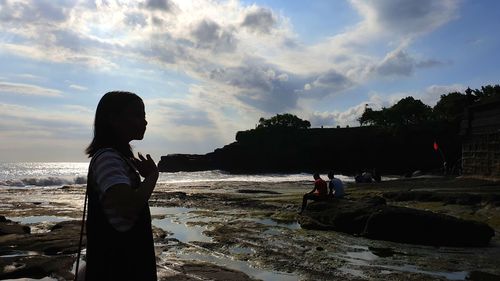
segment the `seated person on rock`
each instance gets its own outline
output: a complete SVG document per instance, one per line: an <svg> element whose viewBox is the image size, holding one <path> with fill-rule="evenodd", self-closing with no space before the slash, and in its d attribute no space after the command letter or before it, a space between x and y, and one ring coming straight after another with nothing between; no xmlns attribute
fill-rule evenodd
<svg viewBox="0 0 500 281"><path fill-rule="evenodd" d="M329 186L329 197L332 198L343 198L345 194L343 182L338 178L335 178L334 175L333 171L332 171L328 173L328 178L330 179Z"/></svg>
<svg viewBox="0 0 500 281"><path fill-rule="evenodd" d="M326 182L322 179L318 173L314 173L313 178L315 179L314 186L313 190L303 196L303 200L301 210L299 213L300 214L304 211L307 205L307 200L310 200L319 201L328 199L328 190Z"/></svg>
<svg viewBox="0 0 500 281"><path fill-rule="evenodd" d="M366 172L362 172L360 171L355 177L355 182L358 183L371 183L372 181L372 177L371 173Z"/></svg>

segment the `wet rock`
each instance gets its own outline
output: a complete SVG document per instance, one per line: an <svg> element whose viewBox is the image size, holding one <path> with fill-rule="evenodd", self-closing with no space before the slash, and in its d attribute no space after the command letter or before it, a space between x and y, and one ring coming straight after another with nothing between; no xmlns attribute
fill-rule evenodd
<svg viewBox="0 0 500 281"><path fill-rule="evenodd" d="M0 219L0 236L2 235L15 234L25 234L30 233L30 227L16 223L6 219L3 215Z"/></svg>
<svg viewBox="0 0 500 281"><path fill-rule="evenodd" d="M74 259L74 255L78 249L81 221L65 221L59 223L52 227L50 232L44 233L30 234L24 233L18 234L4 235L0 240L0 252L9 253L14 253L0 259L0 269L4 268L0 273L0 280L18 278L41 278L52 275L68 280L72 279L71 269ZM85 246L85 238L83 242Z"/></svg>
<svg viewBox="0 0 500 281"><path fill-rule="evenodd" d="M491 281L496 281L500 280L500 276L498 275L493 274L485 272L477 271L471 271L466 278L466 280Z"/></svg>
<svg viewBox="0 0 500 281"><path fill-rule="evenodd" d="M393 249L389 248L370 247L369 247L369 250L375 255L379 257L391 257L395 255L393 254L396 254Z"/></svg>
<svg viewBox="0 0 500 281"><path fill-rule="evenodd" d="M365 231L361 234L368 238L414 244L441 246L486 246L494 235L494 230L485 223L460 219L451 216L420 210L401 207L387 206L371 214L366 224Z"/></svg>
<svg viewBox="0 0 500 281"><path fill-rule="evenodd" d="M376 210L385 206L385 199L380 197L366 197L355 201L343 199L335 199L330 201L318 202L314 202L308 205L302 216L299 216L298 221L302 228L308 229L327 230L333 230L358 235L364 231L366 223L371 213Z"/></svg>
<svg viewBox="0 0 500 281"><path fill-rule="evenodd" d="M67 255L69 256L60 256L51 258L43 256L34 256L14 257L4 258L0 259L0 268L4 268L0 273L0 280L8 279L27 278L33 278L40 279L49 276L59 277L64 280L72 280L73 275L70 271L74 260L73 256Z"/></svg>
<svg viewBox="0 0 500 281"><path fill-rule="evenodd" d="M477 194L463 193L437 193L429 191L403 191L399 192L385 192L382 197L392 201L408 201L431 202L444 202L445 204L468 205L475 205L479 204L483 201L488 201L495 202L495 196L490 194L489 199Z"/></svg>
<svg viewBox="0 0 500 281"><path fill-rule="evenodd" d="M380 197L367 197L357 200L336 200L311 203L303 214L298 220L302 228L309 229L332 230L358 235L373 239L415 244L442 246L486 246L494 235L494 230L485 223L460 219L451 216L420 210L386 205L384 199Z"/></svg>
<svg viewBox="0 0 500 281"><path fill-rule="evenodd" d="M67 254L73 254L77 252L80 232L80 221L70 221L68 222L62 222L55 225L48 233L26 234L11 236L8 239L0 240L0 250L9 249L23 251L34 251L46 254L46 255Z"/></svg>
<svg viewBox="0 0 500 281"><path fill-rule="evenodd" d="M251 278L247 275L245 273L227 268L221 267L213 264L203 263L189 263L181 266L181 271L190 275L201 276L210 280L232 281L233 280L247 281L256 280L256 279Z"/></svg>

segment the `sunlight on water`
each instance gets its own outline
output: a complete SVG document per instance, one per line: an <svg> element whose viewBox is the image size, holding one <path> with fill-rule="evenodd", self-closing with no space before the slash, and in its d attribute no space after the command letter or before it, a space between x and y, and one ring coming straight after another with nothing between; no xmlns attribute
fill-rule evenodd
<svg viewBox="0 0 500 281"><path fill-rule="evenodd" d="M153 225L173 233L172 236L182 242L190 244L190 242L198 241L205 242L212 242L211 238L203 234L207 227L187 225L188 222L199 221L196 212L201 210L195 208L173 207L151 207L151 214L154 216L165 216L165 218L152 220ZM179 258L192 260L209 262L232 269L241 271L255 278L267 281L296 281L300 279L297 275L286 273L254 268L247 262L232 259L223 255L216 255L200 253L176 253L175 255ZM294 224L283 224L277 223L269 219L257 219L258 222L268 225L295 228ZM240 247L233 247L230 251L235 254L248 253L255 253L252 249Z"/></svg>
<svg viewBox="0 0 500 281"><path fill-rule="evenodd" d="M71 220L75 220L74 218L58 216L29 216L25 217L9 217L10 220L21 223L22 224L35 224L45 222L59 222Z"/></svg>
<svg viewBox="0 0 500 281"><path fill-rule="evenodd" d="M195 241L207 242L211 242L213 240L211 238L203 234L203 231L207 230L207 227L188 225L188 223L194 215L190 212L196 209L185 208L171 207L151 207L151 211L152 215L164 215L167 217L160 219L153 219L152 224L157 227L161 228L165 230L173 233L173 237L182 242L187 243Z"/></svg>
<svg viewBox="0 0 500 281"><path fill-rule="evenodd" d="M249 263L244 261L234 260L230 258L199 253L180 253L176 255L180 258L199 261L203 261L215 264L235 270L241 271L254 278L266 281L296 281L300 280L300 277L294 274L267 270L252 267Z"/></svg>
<svg viewBox="0 0 500 281"><path fill-rule="evenodd" d="M50 162L46 163L36 162L27 162L25 163L0 163L0 186L13 187L49 187L76 184L85 184L88 170L88 163L82 162ZM205 182L229 182L233 181L250 182L276 182L299 181L312 181L312 175L308 173L286 174L254 174L250 175L244 174L232 174L217 170L211 170L211 171L160 173L158 183L182 183ZM338 175L337 177L346 182L353 182L353 178L348 176ZM326 181L327 175L321 175Z"/></svg>

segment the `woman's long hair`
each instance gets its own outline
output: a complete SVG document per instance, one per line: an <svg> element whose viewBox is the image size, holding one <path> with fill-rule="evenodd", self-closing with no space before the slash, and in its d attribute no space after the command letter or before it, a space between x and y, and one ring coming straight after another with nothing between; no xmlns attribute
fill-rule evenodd
<svg viewBox="0 0 500 281"><path fill-rule="evenodd" d="M93 139L85 151L88 156L91 157L100 149L105 148L113 148L127 157L133 157L132 149L129 144L124 145L117 142L116 133L110 123L110 117L115 116L121 113L128 104L139 101L142 103L142 99L134 93L123 91L113 91L105 94L101 99L98 104L96 111L94 125L94 134Z"/></svg>

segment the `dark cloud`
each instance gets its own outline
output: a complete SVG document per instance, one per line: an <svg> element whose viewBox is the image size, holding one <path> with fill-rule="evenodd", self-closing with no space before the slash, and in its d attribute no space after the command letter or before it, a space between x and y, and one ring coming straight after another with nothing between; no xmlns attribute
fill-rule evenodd
<svg viewBox="0 0 500 281"><path fill-rule="evenodd" d="M399 49L388 54L384 59L379 65L375 67L375 72L382 76L409 76L413 74L416 68L427 68L440 66L446 63L437 60L431 59L420 61L418 61L407 53L405 50Z"/></svg>
<svg viewBox="0 0 500 281"><path fill-rule="evenodd" d="M110 46L97 40L84 37L80 34L71 30L67 29L65 30L58 30L52 31L53 38L55 39L55 42L51 42L50 44L72 50L72 51L85 52L89 48L104 48L109 49Z"/></svg>
<svg viewBox="0 0 500 281"><path fill-rule="evenodd" d="M205 19L198 23L195 27L191 32L191 34L194 38L198 47L205 49L210 49L215 52L231 52L236 49L237 41L232 32L227 29L224 29L215 22L209 19Z"/></svg>
<svg viewBox="0 0 500 281"><path fill-rule="evenodd" d="M251 11L246 14L241 26L245 27L253 31L256 31L264 33L269 33L271 28L276 22L271 11L267 9L263 8L259 8Z"/></svg>
<svg viewBox="0 0 500 281"><path fill-rule="evenodd" d="M408 0L380 0L376 1L371 1L369 5L376 11L377 20L382 27L392 31L396 31L402 34L411 34L429 31L448 21L453 17L459 1L447 0L442 0L438 1L432 0L406 1Z"/></svg>
<svg viewBox="0 0 500 281"><path fill-rule="evenodd" d="M345 90L355 85L350 79L334 70L330 70L324 73L307 76L299 76L289 72L285 72L276 67L262 62L258 63L252 62L240 67L226 68L220 68L212 71L210 74L211 79L225 85L230 85L239 89L236 94L236 98L248 105L269 113L275 113L297 108L297 103L299 98L319 98Z"/></svg>
<svg viewBox="0 0 500 281"><path fill-rule="evenodd" d="M163 63L169 64L173 64L182 61L195 61L195 59L191 57L189 50L195 47L194 43L188 40L184 39L175 39L170 35L166 33L162 33L150 36L150 48L142 48L138 51L145 57L149 58L153 58Z"/></svg>
<svg viewBox="0 0 500 281"><path fill-rule="evenodd" d="M303 82L300 78L284 72L272 66L264 64L248 63L242 67L225 68L221 68L214 70L210 73L210 78L215 81L225 85L230 85L239 89L236 94L236 98L246 104L263 111L273 113L282 112L288 109L296 108L298 96L296 91L302 87Z"/></svg>
<svg viewBox="0 0 500 281"><path fill-rule="evenodd" d="M431 59L427 60L425 60L423 61L417 62L416 67L421 68L428 68L445 65L449 64L449 62L445 62L437 60Z"/></svg>
<svg viewBox="0 0 500 281"><path fill-rule="evenodd" d="M169 0L147 0L145 4L144 5L145 8L152 10L159 10L167 12L172 12L175 8L176 7L174 3Z"/></svg>
<svg viewBox="0 0 500 281"><path fill-rule="evenodd" d="M308 98L321 98L325 96L337 93L345 90L355 85L353 81L352 81L344 75L332 69L318 75L312 76L307 80L312 82L305 83L303 87L300 91L303 97Z"/></svg>
<svg viewBox="0 0 500 281"><path fill-rule="evenodd" d="M385 59L377 66L376 70L379 75L386 76L399 75L406 76L410 76L414 72L414 68L416 63L414 59L408 55L405 51L401 50L396 51L391 53L387 55Z"/></svg>
<svg viewBox="0 0 500 281"><path fill-rule="evenodd" d="M0 16L0 21L6 22L10 22L18 24L44 23L51 22L63 22L67 20L69 16L69 13L76 3L75 1L54 0L56 1L48 0L39 0L28 3L15 3L4 1L1 3Z"/></svg>

